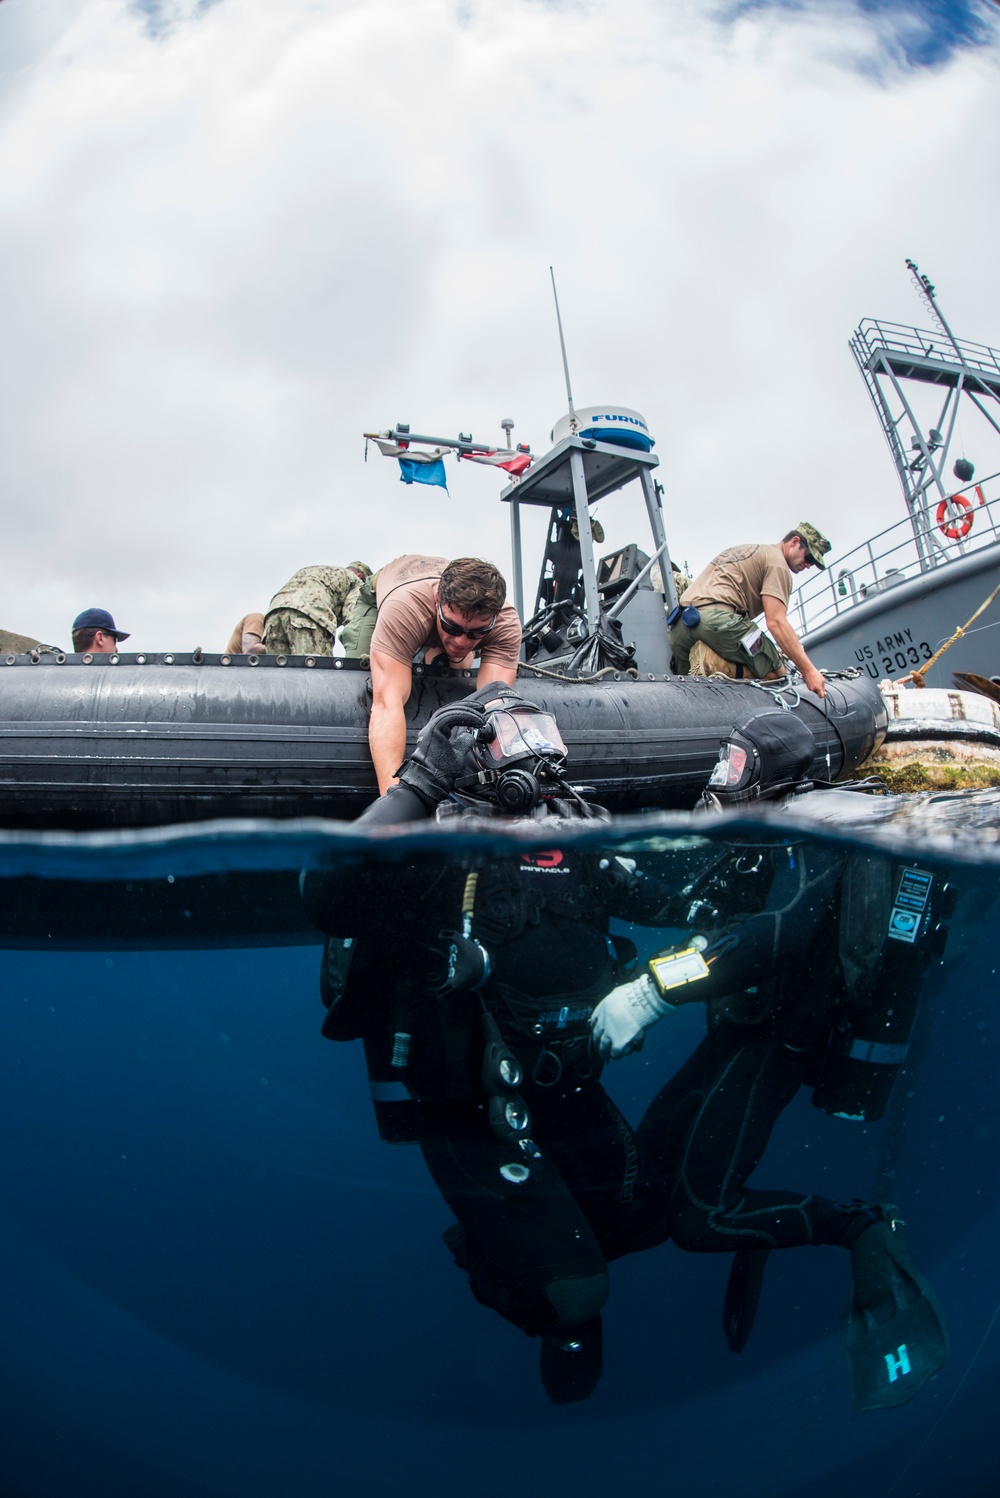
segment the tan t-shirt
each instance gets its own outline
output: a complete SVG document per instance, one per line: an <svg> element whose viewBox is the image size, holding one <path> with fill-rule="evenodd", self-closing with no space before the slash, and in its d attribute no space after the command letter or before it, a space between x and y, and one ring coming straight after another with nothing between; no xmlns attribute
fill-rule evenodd
<svg viewBox="0 0 1000 1498"><path fill-rule="evenodd" d="M778 544L748 544L731 547L715 557L686 590L681 600L684 605L705 605L716 604L753 617L762 612L764 596L776 597L787 606L791 594L793 578Z"/></svg>
<svg viewBox="0 0 1000 1498"><path fill-rule="evenodd" d="M242 635L247 632L256 634L262 640L264 631L264 616L260 613L251 613L244 617L234 629L224 653L231 655L242 653Z"/></svg>
<svg viewBox="0 0 1000 1498"><path fill-rule="evenodd" d="M418 649L433 646L440 648L434 591L440 575L450 562L448 558L407 555L394 560L380 570L374 580L378 613L370 649L381 652L410 666ZM517 665L521 641L521 626L515 609L508 603L501 611L491 632L478 647L482 663L492 662L505 668ZM474 657L470 651L466 664Z"/></svg>

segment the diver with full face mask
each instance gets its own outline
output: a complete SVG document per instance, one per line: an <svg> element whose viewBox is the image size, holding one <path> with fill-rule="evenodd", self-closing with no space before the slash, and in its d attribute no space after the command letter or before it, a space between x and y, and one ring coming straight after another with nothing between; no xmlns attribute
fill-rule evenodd
<svg viewBox="0 0 1000 1498"><path fill-rule="evenodd" d="M870 1121L881 1118L906 1053L927 971L941 957L953 892L931 871L807 836L781 841L737 830L669 902L663 923L687 930L685 940L652 956L643 972L615 988L595 1009L591 1031L602 1059L619 1058L640 1045L645 1031L683 1002L706 1002L708 1035L652 1102L637 1131L655 1207L654 1225L634 1237L636 1249L672 1239L686 1251L734 1253L723 1324L731 1349L741 1351L751 1330L768 1251L811 1244L841 1246L852 1253L852 1286L847 1339L852 1396L857 1410L893 1407L911 1399L944 1364L948 1338L933 1294L909 1255L902 1222L893 1206L855 1201L845 1204L794 1191L747 1188L779 1116L803 1085L811 1087L816 1106L838 1117ZM804 779L814 752L811 734L790 713L773 710L744 720L724 742L704 803L718 810L791 795L788 807L807 817L838 793L812 789Z"/></svg>
<svg viewBox="0 0 1000 1498"><path fill-rule="evenodd" d="M601 816L565 778L565 749L554 719L499 683L438 712L424 728L397 784L357 820L358 827L386 826L435 817L465 830L501 822L553 832L553 843L526 836L512 851L412 853L402 859L304 875L303 894L312 919L327 933L321 984L329 1039L363 1039L380 1132L388 1142L415 1141L457 1221L443 1236L477 1299L541 1342L541 1377L549 1397L558 1405L589 1396L601 1375L601 1309L609 1289L608 1262L628 1250L641 1169L633 1131L600 1084L601 1062L590 1045L589 1021L595 1006L624 976L635 947L609 936L609 917L655 921L667 892L655 879L635 880L627 862L576 846L565 829Z"/></svg>

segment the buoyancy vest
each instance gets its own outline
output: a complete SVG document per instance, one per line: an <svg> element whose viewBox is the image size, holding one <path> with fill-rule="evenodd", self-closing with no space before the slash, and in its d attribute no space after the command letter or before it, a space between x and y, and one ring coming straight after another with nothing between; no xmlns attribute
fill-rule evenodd
<svg viewBox="0 0 1000 1498"><path fill-rule="evenodd" d="M589 1015L617 980L617 954L608 937L607 883L595 855L563 850L530 851L520 856L492 860L478 872L471 934L490 954L491 976L480 992L436 993L434 981L434 949L443 949L441 933L461 927L461 897L466 871L457 863L428 895L426 878L407 897L407 917L393 930L391 922L380 921L378 931L358 936L342 1003L351 1014L368 1011L371 1022L363 1028L368 1045L390 1054L400 1033L408 1036L406 1065L398 1073L415 1097L444 1100L477 1094L483 1043L483 1001L495 1017L505 1040L524 1057L529 1075L541 1050L587 1040ZM396 879L392 894L399 899L405 893ZM333 1021L328 1019L326 1034L333 1035Z"/></svg>

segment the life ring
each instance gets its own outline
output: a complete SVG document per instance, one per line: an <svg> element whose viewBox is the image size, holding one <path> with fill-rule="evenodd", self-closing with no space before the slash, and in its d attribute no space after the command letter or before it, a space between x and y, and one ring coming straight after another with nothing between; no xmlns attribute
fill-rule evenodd
<svg viewBox="0 0 1000 1498"><path fill-rule="evenodd" d="M964 495L958 494L941 501L937 507L936 520L940 530L948 539L957 540L965 537L972 528L973 523L972 504ZM949 509L953 512L956 508L962 512L960 519L949 519Z"/></svg>

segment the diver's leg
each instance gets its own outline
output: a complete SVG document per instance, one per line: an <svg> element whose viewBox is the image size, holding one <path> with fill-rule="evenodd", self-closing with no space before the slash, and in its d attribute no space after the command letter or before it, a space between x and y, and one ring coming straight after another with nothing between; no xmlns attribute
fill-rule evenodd
<svg viewBox="0 0 1000 1498"><path fill-rule="evenodd" d="M653 1158L659 1173L672 1181L665 1221L678 1246L695 1252L735 1251L736 1258L726 1298L724 1325L731 1348L741 1351L752 1325L767 1250L813 1244L840 1246L852 1251L852 1291L847 1335L852 1391L857 1410L896 1406L913 1397L945 1362L948 1346L944 1323L931 1290L910 1260L901 1223L893 1210L856 1201L842 1206L826 1199L785 1191L750 1191L744 1185L762 1157L777 1117L794 1095L803 1077L805 1056L769 1036L740 1046L718 1034L708 1037L685 1068L657 1096L639 1127L640 1148Z"/></svg>
<svg viewBox="0 0 1000 1498"><path fill-rule="evenodd" d="M471 1286L476 1297L530 1333L557 1333L579 1327L596 1315L608 1294L608 1269L595 1235L552 1160L543 1154L534 1161L516 1145L496 1139L476 1102L417 1104L417 1138L433 1178L464 1230Z"/></svg>
<svg viewBox="0 0 1000 1498"><path fill-rule="evenodd" d="M914 1397L945 1363L948 1353L948 1337L941 1312L931 1288L911 1260L902 1222L890 1206L872 1210L879 1215L852 1244L852 1288L848 1314L847 1345L852 1395L856 1411L896 1407Z"/></svg>
<svg viewBox="0 0 1000 1498"><path fill-rule="evenodd" d="M526 1089L534 1121L536 1141L551 1160L591 1226L607 1260L631 1251L635 1215L641 1194L643 1176L636 1132L594 1076L583 1078L575 1071L569 1069L554 1087Z"/></svg>
<svg viewBox="0 0 1000 1498"><path fill-rule="evenodd" d="M719 1066L717 1049L707 1037L650 1103L636 1131L642 1170L632 1245L636 1249L653 1247L667 1240L671 1234L670 1209L685 1142L694 1125Z"/></svg>
<svg viewBox="0 0 1000 1498"><path fill-rule="evenodd" d="M740 1045L711 1034L693 1056L692 1079L702 1081L697 1106L676 1114L676 1089L670 1083L651 1105L639 1128L640 1146L649 1151L661 1173L670 1173L669 1232L680 1247L697 1252L729 1252L742 1248L780 1248L822 1243L848 1247L870 1222L853 1207L844 1209L831 1201L797 1192L748 1190L744 1184L760 1162L777 1118L795 1095L803 1076L803 1053L792 1051L769 1035Z"/></svg>
<svg viewBox="0 0 1000 1498"><path fill-rule="evenodd" d="M436 1183L459 1220L444 1236L457 1264L466 1271L475 1298L530 1334L541 1336L540 1375L551 1402L561 1405L588 1398L603 1372L601 1309L609 1288L607 1267L596 1237L552 1161L542 1153L534 1157L492 1135L481 1108L473 1103L417 1105L418 1141Z"/></svg>

